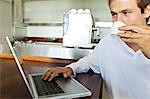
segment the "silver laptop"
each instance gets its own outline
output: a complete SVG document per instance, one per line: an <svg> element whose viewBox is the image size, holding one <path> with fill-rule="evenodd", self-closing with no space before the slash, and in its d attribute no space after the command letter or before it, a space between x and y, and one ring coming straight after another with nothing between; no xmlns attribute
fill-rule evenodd
<svg viewBox="0 0 150 99"><path fill-rule="evenodd" d="M90 90L89 90L73 78L72 77L68 78L58 77L55 78L51 81L50 82L42 80L41 76L43 75L41 73L35 74L25 74L21 65L20 60L21 56L20 56L18 51L12 47L12 45L8 37L6 37L7 42L12 53L14 57L20 72L29 91L30 92L33 99L64 99L77 98L81 97L90 96L92 94Z"/></svg>

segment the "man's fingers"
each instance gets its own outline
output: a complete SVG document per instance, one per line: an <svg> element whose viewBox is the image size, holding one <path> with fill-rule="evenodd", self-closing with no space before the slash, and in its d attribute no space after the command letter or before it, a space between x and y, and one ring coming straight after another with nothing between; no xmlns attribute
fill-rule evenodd
<svg viewBox="0 0 150 99"><path fill-rule="evenodd" d="M138 39L134 39L126 38L120 38L125 42L130 43L134 43L138 44Z"/></svg>
<svg viewBox="0 0 150 99"><path fill-rule="evenodd" d="M124 31L131 31L135 32L139 34L150 34L150 27L148 26L134 26L130 25L132 26L127 26L119 27L119 30Z"/></svg>
<svg viewBox="0 0 150 99"><path fill-rule="evenodd" d="M125 32L127 33L118 33L119 36L123 38L131 38L135 39L143 37L143 35L141 34L129 32Z"/></svg>
<svg viewBox="0 0 150 99"><path fill-rule="evenodd" d="M69 77L70 75L71 77L72 69L70 68L62 67L58 67L47 71L42 77L45 81L46 80L50 81L56 76L60 73L62 73L65 78Z"/></svg>
<svg viewBox="0 0 150 99"><path fill-rule="evenodd" d="M43 80L44 79L48 72L49 71L45 72L42 76Z"/></svg>
<svg viewBox="0 0 150 99"><path fill-rule="evenodd" d="M61 73L65 74L67 72L64 68L60 67L56 68L55 68L47 71L42 77L44 80L48 80L49 81L53 79L57 74ZM68 74L67 75L68 77Z"/></svg>
<svg viewBox="0 0 150 99"><path fill-rule="evenodd" d="M142 31L141 25L140 27L136 26L134 26L130 25L132 26L127 26L119 27L119 30L127 31L131 31L139 33Z"/></svg>
<svg viewBox="0 0 150 99"><path fill-rule="evenodd" d="M70 77L71 73L72 72L66 71L68 72L64 73L64 76L65 78Z"/></svg>
<svg viewBox="0 0 150 99"><path fill-rule="evenodd" d="M42 78L45 80L48 80L50 77L52 73L49 69L43 76Z"/></svg>
<svg viewBox="0 0 150 99"><path fill-rule="evenodd" d="M55 76L57 76L58 73L51 70L49 70L41 77L45 80L51 81Z"/></svg>
<svg viewBox="0 0 150 99"><path fill-rule="evenodd" d="M50 81L55 77L59 75L56 74L52 74L50 75L49 76L48 81Z"/></svg>

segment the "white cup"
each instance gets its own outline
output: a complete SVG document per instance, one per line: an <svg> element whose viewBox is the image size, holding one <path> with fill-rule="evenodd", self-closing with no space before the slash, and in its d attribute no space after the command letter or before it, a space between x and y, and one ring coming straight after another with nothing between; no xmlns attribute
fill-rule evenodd
<svg viewBox="0 0 150 99"><path fill-rule="evenodd" d="M116 35L120 32L124 32L125 31L121 31L117 28L127 25L126 24L120 21L115 21L117 22L114 22L111 29L111 33L112 35Z"/></svg>

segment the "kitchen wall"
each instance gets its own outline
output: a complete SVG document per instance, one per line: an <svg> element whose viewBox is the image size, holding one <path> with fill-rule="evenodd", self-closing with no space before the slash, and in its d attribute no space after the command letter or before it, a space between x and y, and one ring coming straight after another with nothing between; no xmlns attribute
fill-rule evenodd
<svg viewBox="0 0 150 99"><path fill-rule="evenodd" d="M107 0L45 0L41 1L37 0L33 1L33 0L24 3L24 11L25 19L24 17L25 22L40 23L62 23L63 21L63 15L67 13L70 9L74 8L78 9L80 8L84 9L89 8L91 11L93 16L96 21L111 21L111 17L109 13L109 9L107 5Z"/></svg>
<svg viewBox="0 0 150 99"><path fill-rule="evenodd" d="M0 0L0 54L4 52L5 49L5 51L9 51L9 50L6 43L5 36L7 36L11 37L12 35L12 31L11 33L12 27L11 29L12 25L12 16L11 9L12 11L11 6L11 2L8 0Z"/></svg>
<svg viewBox="0 0 150 99"><path fill-rule="evenodd" d="M107 0L42 0L44 1L36 0L32 0L24 3L24 22L28 24L32 24L33 25L28 25L27 30L27 36L31 36L44 37L63 37L63 18L64 14L68 14L66 13L73 8L78 9L80 8L85 9L90 9L93 16L95 22L110 22L111 20L111 16L109 12L109 9L107 5ZM48 24L42 25L41 27L41 23L46 23Z"/></svg>
<svg viewBox="0 0 150 99"><path fill-rule="evenodd" d="M11 29L12 23L12 16L11 9L12 11L11 6L11 2L10 2L6 0L0 0L0 44L6 44L5 37L6 36L12 36L11 30L12 28Z"/></svg>
<svg viewBox="0 0 150 99"><path fill-rule="evenodd" d="M32 37L36 37L34 36L39 37L44 37L59 38L63 38L63 27L61 26L27 26L27 36Z"/></svg>
<svg viewBox="0 0 150 99"><path fill-rule="evenodd" d="M7 36L13 39L14 38L21 38L26 36L26 28L22 23L22 22L18 22L18 20L20 21L21 19L21 14L19 14L18 8L19 10L18 6L22 6L21 5L17 3L23 1L21 0L0 0L0 54L3 53L7 53L9 51L9 47L8 49L7 44L5 38ZM14 23L13 21L14 19Z"/></svg>

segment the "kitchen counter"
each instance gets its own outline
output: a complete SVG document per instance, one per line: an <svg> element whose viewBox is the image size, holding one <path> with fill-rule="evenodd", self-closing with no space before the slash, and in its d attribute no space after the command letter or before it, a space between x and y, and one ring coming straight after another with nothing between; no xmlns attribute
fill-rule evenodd
<svg viewBox="0 0 150 99"><path fill-rule="evenodd" d="M61 43L56 44L54 43L48 43L50 44L42 43L37 43L33 44L21 44L15 45L15 47L21 54L22 55L37 56L41 56L54 58L67 59L78 59L83 57L87 55L91 52L93 51L93 49L89 49L77 48L71 48L63 47ZM5 45L4 44L2 53L10 53L10 51L7 45Z"/></svg>

